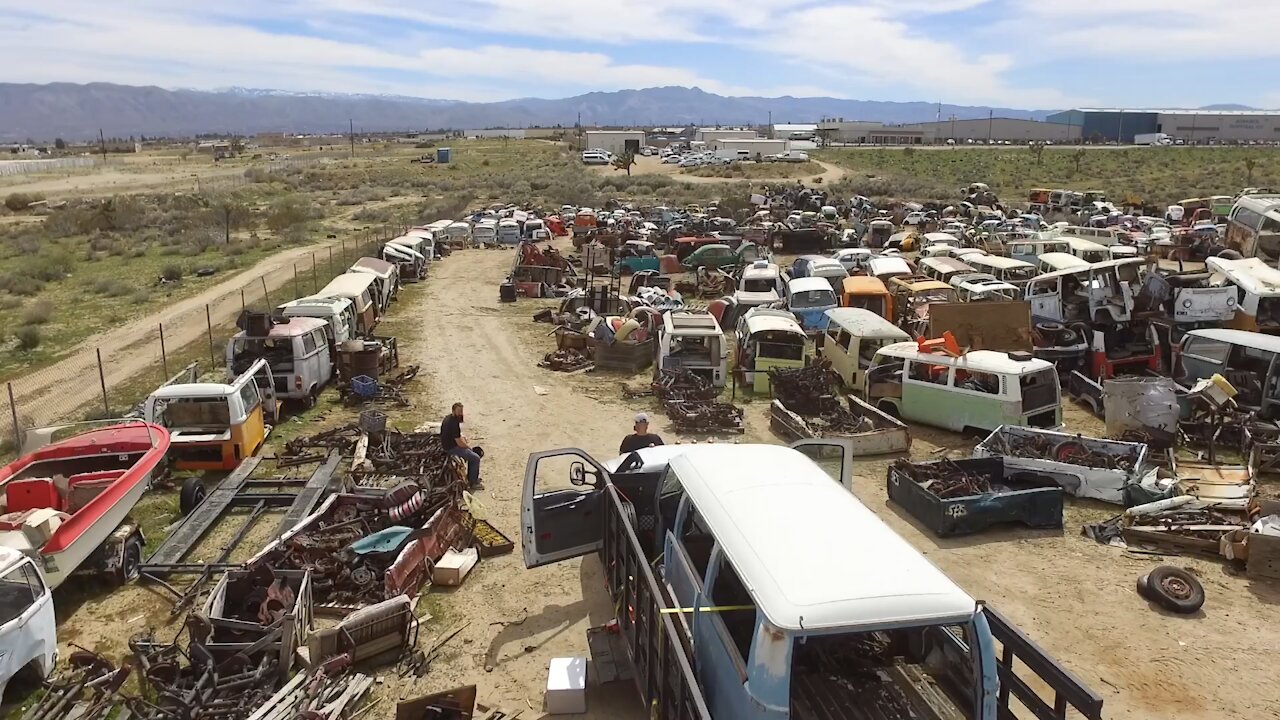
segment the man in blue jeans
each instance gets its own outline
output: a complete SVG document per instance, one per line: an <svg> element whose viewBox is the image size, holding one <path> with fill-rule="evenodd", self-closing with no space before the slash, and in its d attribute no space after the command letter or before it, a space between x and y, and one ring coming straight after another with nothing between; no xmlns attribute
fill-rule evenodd
<svg viewBox="0 0 1280 720"><path fill-rule="evenodd" d="M454 403L450 414L445 417L442 423L440 433L442 446L449 455L464 459L468 467L467 473L469 489L473 491L483 490L483 486L479 476L480 456L472 449L468 439L461 434L461 425L464 420L464 407L462 403Z"/></svg>

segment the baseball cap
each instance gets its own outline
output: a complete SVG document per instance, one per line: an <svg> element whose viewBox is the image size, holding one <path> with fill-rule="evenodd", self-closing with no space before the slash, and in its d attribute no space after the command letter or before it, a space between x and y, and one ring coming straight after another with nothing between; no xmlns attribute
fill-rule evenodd
<svg viewBox="0 0 1280 720"><path fill-rule="evenodd" d="M634 421L636 424L643 423L649 423L650 419L647 413L642 412L635 415Z"/></svg>

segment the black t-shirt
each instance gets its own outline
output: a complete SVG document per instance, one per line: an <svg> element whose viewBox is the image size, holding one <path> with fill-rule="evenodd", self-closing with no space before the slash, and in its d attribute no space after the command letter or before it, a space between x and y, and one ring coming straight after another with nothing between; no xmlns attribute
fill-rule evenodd
<svg viewBox="0 0 1280 720"><path fill-rule="evenodd" d="M651 446L660 446L664 444L660 436L650 433L642 435L633 433L625 437L620 446L619 454L627 454Z"/></svg>
<svg viewBox="0 0 1280 720"><path fill-rule="evenodd" d="M453 449L458 446L457 440L461 435L460 420L452 413L445 417L441 425L440 434L442 446L446 451Z"/></svg>

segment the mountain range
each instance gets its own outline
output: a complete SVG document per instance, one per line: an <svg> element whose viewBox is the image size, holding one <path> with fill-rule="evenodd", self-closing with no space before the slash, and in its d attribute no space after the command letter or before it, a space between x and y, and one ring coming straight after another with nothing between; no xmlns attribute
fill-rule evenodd
<svg viewBox="0 0 1280 720"><path fill-rule="evenodd" d="M0 84L0 141L19 142L29 139L46 142L58 137L71 141L96 138L100 129L107 137L152 136L183 137L206 133L252 134L262 132L311 133L346 132L349 121L364 131L421 131L431 129L468 129L565 125L662 126L732 124L803 123L831 117L892 123L920 122L955 116L958 120L988 116L1043 119L1051 111L913 102L864 101L826 97L725 97L695 88L665 87L591 93L560 99L525 98L483 103L370 94L304 93L265 89L231 88L209 91L98 83Z"/></svg>

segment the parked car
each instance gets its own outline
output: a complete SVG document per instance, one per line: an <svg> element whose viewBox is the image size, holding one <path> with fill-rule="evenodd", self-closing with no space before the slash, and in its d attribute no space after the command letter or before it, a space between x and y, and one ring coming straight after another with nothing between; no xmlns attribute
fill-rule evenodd
<svg viewBox="0 0 1280 720"><path fill-rule="evenodd" d="M30 667L41 681L52 673L58 657L56 625L52 593L35 561L18 550L0 546L0 587L7 588L3 614L0 618L0 646L5 649L0 655L0 698L10 678Z"/></svg>

